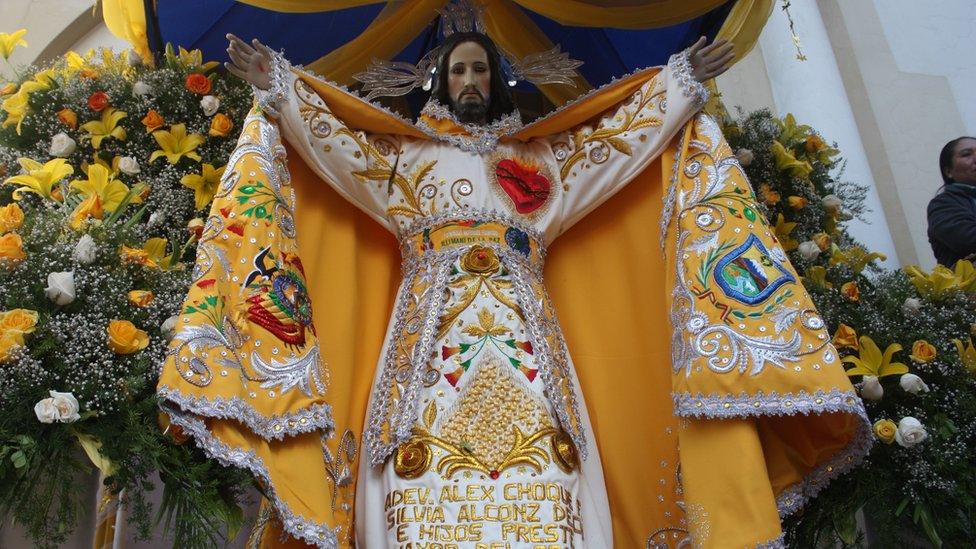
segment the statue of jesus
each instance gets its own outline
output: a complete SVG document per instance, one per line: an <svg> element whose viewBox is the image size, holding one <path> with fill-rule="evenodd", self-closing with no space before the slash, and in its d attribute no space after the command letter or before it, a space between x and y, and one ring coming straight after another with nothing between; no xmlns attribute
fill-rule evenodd
<svg viewBox="0 0 976 549"><path fill-rule="evenodd" d="M193 284L159 384L165 412L212 457L253 471L268 500L274 527L296 540L321 546L405 547L737 547L782 544L779 520L864 453L864 413L808 296L754 201L754 195L714 121L700 112L710 94L702 83L724 72L734 57L731 44L701 40L663 66L640 71L526 126L515 108L495 43L480 32L454 32L437 52L429 102L413 123L297 68L255 40L250 45L230 34L228 70L255 86L257 101L218 191L198 253ZM615 362L570 358L576 340L567 337L544 281L544 263L555 240L628 185L647 185L651 176L661 199L642 239L612 244L657 264L644 272L625 264L629 287L598 279L568 299L593 304L623 293L640 307L643 321L621 309L614 334L597 343ZM397 238L403 271L375 370L350 368L359 344L329 338L331 315L347 314L315 292L319 285L340 285L355 293L367 275L350 277L321 242L333 228L318 220L312 175ZM604 271L607 263L594 254L560 269L554 280ZM632 357L618 346L633 328L655 358ZM371 380L367 397L329 384L343 377ZM583 343L591 330L572 309L566 316ZM730 282L727 273L737 269L753 282L746 291ZM638 405L652 412L617 414Z"/></svg>

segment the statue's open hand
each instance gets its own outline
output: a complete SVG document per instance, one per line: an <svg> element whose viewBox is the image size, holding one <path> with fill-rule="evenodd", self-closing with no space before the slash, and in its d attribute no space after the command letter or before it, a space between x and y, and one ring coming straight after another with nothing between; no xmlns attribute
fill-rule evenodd
<svg viewBox="0 0 976 549"><path fill-rule="evenodd" d="M227 34L226 38L230 41L227 50L232 62L223 64L229 72L239 77L260 89L265 90L270 89L270 70L272 59L272 53L269 48L255 39L249 44L232 34Z"/></svg>
<svg viewBox="0 0 976 549"><path fill-rule="evenodd" d="M735 56L733 44L727 40L718 40L706 46L706 38L702 37L689 49L689 60L692 66L694 76L700 83L716 77L727 71Z"/></svg>

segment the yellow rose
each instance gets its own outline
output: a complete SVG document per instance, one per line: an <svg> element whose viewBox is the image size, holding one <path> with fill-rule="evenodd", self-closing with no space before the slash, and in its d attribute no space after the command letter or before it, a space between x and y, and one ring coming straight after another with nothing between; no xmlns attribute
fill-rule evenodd
<svg viewBox="0 0 976 549"><path fill-rule="evenodd" d="M78 123L77 114L72 110L67 108L58 112L57 115L58 118L63 124L72 129L77 129L77 121Z"/></svg>
<svg viewBox="0 0 976 549"><path fill-rule="evenodd" d="M499 268L499 261L497 256L492 248L475 245L461 258L461 267L467 272L480 275L494 273Z"/></svg>
<svg viewBox="0 0 976 549"><path fill-rule="evenodd" d="M826 251L830 248L831 240L830 236L826 233L822 232L821 233L817 233L812 236L812 240L815 242L822 252Z"/></svg>
<svg viewBox="0 0 976 549"><path fill-rule="evenodd" d="M23 249L23 242L21 237L15 233L8 233L0 236L0 266L4 266L15 265L25 259L26 255Z"/></svg>
<svg viewBox="0 0 976 549"><path fill-rule="evenodd" d="M130 322L126 320L112 320L107 328L107 333L109 338L108 345L110 349L119 354L132 354L146 348L149 342L148 334L144 331L138 329Z"/></svg>
<svg viewBox="0 0 976 549"><path fill-rule="evenodd" d="M937 354L936 348L925 340L918 340L914 342L910 356L915 362L926 363L936 358Z"/></svg>
<svg viewBox="0 0 976 549"><path fill-rule="evenodd" d="M761 184L759 195L763 202L768 206L772 206L780 202L781 196L779 192L775 190L768 184Z"/></svg>
<svg viewBox="0 0 976 549"><path fill-rule="evenodd" d="M26 309L14 309L0 314L0 333L13 332L24 334L29 334L35 331L38 319L38 312Z"/></svg>
<svg viewBox="0 0 976 549"><path fill-rule="evenodd" d="M874 433L878 439L887 444L891 444L895 439L895 434L897 431L897 425L892 421L888 419L881 419L874 423L873 428Z"/></svg>
<svg viewBox="0 0 976 549"><path fill-rule="evenodd" d="M234 127L232 120L222 113L218 113L213 117L209 131L209 135L219 137L226 137Z"/></svg>
<svg viewBox="0 0 976 549"><path fill-rule="evenodd" d="M13 350L18 347L24 346L23 334L17 332L9 331L7 332L0 332L0 364L6 363L10 360Z"/></svg>
<svg viewBox="0 0 976 549"><path fill-rule="evenodd" d="M431 462L432 455L430 449L424 442L415 439L407 442L398 447L395 453L394 460L394 469L397 475L405 479L413 479L417 478L426 472Z"/></svg>
<svg viewBox="0 0 976 549"><path fill-rule="evenodd" d="M17 203L12 203L0 208L0 234L8 232L19 228L22 226L24 219L24 213Z"/></svg>
<svg viewBox="0 0 976 549"><path fill-rule="evenodd" d="M808 199L804 197L796 196L789 196L787 200L790 207L795 210L801 210L806 207L809 203Z"/></svg>
<svg viewBox="0 0 976 549"><path fill-rule="evenodd" d="M128 292L128 301L135 306L140 307L147 307L154 299L154 294L152 291L138 290L133 290Z"/></svg>
<svg viewBox="0 0 976 549"><path fill-rule="evenodd" d="M859 347L856 331L846 324L840 324L832 340L833 345L838 348L849 347L847 348L858 349Z"/></svg>
<svg viewBox="0 0 976 549"><path fill-rule="evenodd" d="M841 290L841 294L851 301L855 302L859 301L859 288L853 280L842 285Z"/></svg>

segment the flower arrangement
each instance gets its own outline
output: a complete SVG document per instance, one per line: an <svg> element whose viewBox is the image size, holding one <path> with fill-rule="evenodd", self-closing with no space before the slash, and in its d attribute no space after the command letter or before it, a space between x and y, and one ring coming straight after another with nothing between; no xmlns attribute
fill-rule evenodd
<svg viewBox="0 0 976 549"><path fill-rule="evenodd" d="M804 280L805 286L834 334L832 343L844 354L842 360L866 404L878 443L859 468L829 485L787 524L788 543L793 547L858 546L867 541L878 547L899 546L908 538L927 541L937 547L969 546L976 535L976 419L976 352L971 337L976 328L976 271L971 263L962 260L952 269L940 265L928 273L913 265L899 270L885 270L875 262L884 257L855 242L844 228L844 221L866 215L863 204L865 188L842 181L843 164L837 151L809 126L799 125L791 115L779 120L763 110L725 122L724 130L752 182L768 219L775 220L776 234ZM860 527L855 517L859 510L865 516Z"/></svg>
<svg viewBox="0 0 976 549"><path fill-rule="evenodd" d="M212 72L215 64L202 63L200 51L168 50L156 68L144 65L138 55L91 51L84 55L71 52L44 69L24 69L15 82L0 86L0 514L20 523L38 546L54 546L65 540L77 521L82 496L73 484L78 472L98 466L109 494L121 495L139 532L146 537L157 524L144 492L152 487L148 476L158 471L164 491L159 514L176 547L210 546L242 524L241 497L252 480L244 473L208 460L160 415L154 391L159 370L189 282L196 241L228 156L235 145L235 133L251 105L250 91L241 81ZM23 42L23 31L0 36L0 56Z"/></svg>

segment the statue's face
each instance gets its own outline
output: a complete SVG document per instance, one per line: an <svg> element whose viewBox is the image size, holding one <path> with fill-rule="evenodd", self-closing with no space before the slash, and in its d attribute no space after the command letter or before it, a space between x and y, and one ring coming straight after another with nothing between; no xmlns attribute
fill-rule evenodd
<svg viewBox="0 0 976 549"><path fill-rule="evenodd" d="M449 55L448 64L448 91L454 111L462 122L484 123L490 98L490 85L491 77L487 51L482 46L475 42L464 42L457 45Z"/></svg>

